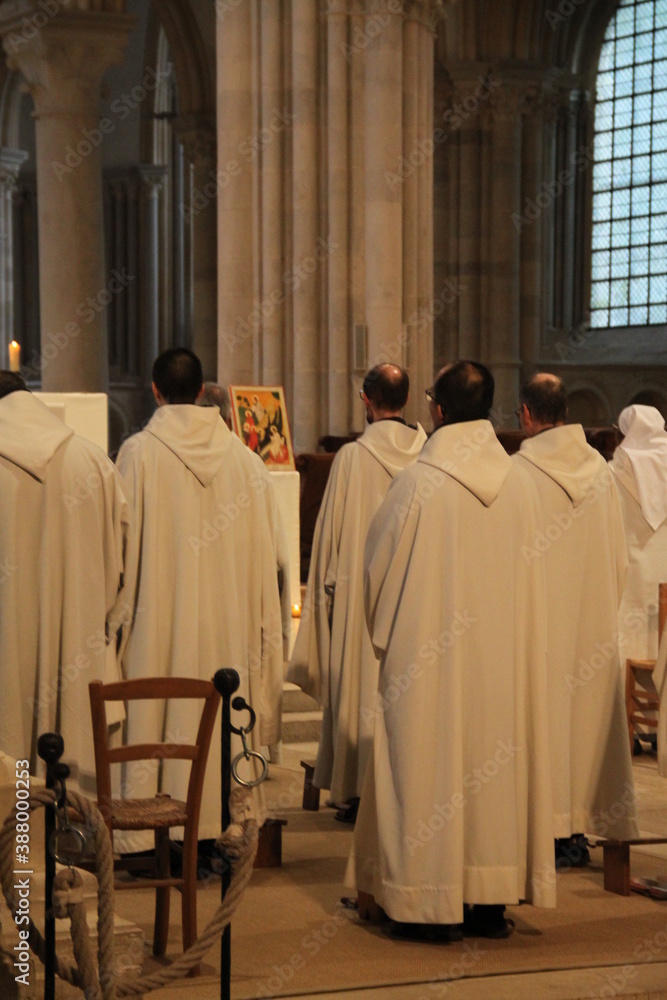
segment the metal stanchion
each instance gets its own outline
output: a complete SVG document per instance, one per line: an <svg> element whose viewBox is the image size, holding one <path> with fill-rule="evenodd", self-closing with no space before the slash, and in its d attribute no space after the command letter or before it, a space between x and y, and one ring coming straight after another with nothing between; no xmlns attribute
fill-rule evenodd
<svg viewBox="0 0 667 1000"><path fill-rule="evenodd" d="M231 786L231 697L241 684L238 672L232 669L219 669L213 678L214 684L222 699L221 730L221 828L223 832L229 827L230 821L229 801ZM231 994L231 925L227 925L221 937L221 957L220 994L221 1000L230 1000ZM222 851L221 901L223 902L231 881L231 860L226 850Z"/></svg>
<svg viewBox="0 0 667 1000"><path fill-rule="evenodd" d="M45 910L44 929L45 951L45 973L44 1000L55 1000L55 936L56 926L52 901L53 889L56 872L56 861L52 851L53 838L56 828L56 810L48 807L45 811ZM69 776L70 770L66 764L59 762L64 750L64 742L61 736L55 733L45 733L39 737L37 747L38 756L46 762L46 789L53 789Z"/></svg>

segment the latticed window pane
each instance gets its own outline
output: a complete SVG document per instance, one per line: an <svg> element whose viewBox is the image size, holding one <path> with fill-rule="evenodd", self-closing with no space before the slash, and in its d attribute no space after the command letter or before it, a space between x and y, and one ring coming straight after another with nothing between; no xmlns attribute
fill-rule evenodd
<svg viewBox="0 0 667 1000"><path fill-rule="evenodd" d="M593 241L591 323L597 327L664 323L667 312L667 0L622 0L608 27L600 56L596 103L595 163L593 174Z"/></svg>

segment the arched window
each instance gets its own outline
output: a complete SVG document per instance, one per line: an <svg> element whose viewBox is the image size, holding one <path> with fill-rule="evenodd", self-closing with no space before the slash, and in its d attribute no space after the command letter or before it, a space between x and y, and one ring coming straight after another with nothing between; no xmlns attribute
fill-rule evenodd
<svg viewBox="0 0 667 1000"><path fill-rule="evenodd" d="M595 124L595 161L593 179L591 326L601 328L663 324L667 323L667 0L622 0L608 27L601 52L597 81Z"/></svg>

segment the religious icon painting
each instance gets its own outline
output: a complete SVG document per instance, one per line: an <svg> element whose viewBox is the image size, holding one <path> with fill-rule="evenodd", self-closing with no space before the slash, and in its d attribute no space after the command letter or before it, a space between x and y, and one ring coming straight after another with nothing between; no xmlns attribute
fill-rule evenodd
<svg viewBox="0 0 667 1000"><path fill-rule="evenodd" d="M267 468L272 471L295 471L295 462L282 386L229 386L232 408L232 417L234 430L250 449L262 458Z"/></svg>

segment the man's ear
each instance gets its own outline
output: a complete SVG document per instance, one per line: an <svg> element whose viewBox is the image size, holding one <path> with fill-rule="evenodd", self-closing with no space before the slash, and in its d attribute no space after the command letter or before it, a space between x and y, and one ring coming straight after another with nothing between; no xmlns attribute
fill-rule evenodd
<svg viewBox="0 0 667 1000"><path fill-rule="evenodd" d="M154 382L152 382L151 385L152 391L156 402L158 406L164 405L166 401L165 401Z"/></svg>
<svg viewBox="0 0 667 1000"><path fill-rule="evenodd" d="M197 402L202 398L203 394L204 394L205 388L204 384L202 384L201 388L196 397L195 403L196 402Z"/></svg>

